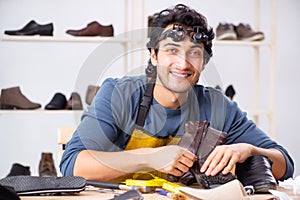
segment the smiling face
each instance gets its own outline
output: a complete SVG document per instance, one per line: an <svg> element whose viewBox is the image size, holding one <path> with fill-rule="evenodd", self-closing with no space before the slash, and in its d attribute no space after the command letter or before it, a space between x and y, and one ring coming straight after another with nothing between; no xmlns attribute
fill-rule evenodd
<svg viewBox="0 0 300 200"><path fill-rule="evenodd" d="M172 38L168 37L164 39L159 42L159 49L157 55L155 53L153 49L151 52L151 61L154 66L157 66L157 84L162 86L174 93L185 93L198 82L200 75L204 68L204 48L203 44L199 44L192 42L187 35L184 40L177 42L173 41ZM173 25L170 25L165 28L165 30L169 29Z"/></svg>

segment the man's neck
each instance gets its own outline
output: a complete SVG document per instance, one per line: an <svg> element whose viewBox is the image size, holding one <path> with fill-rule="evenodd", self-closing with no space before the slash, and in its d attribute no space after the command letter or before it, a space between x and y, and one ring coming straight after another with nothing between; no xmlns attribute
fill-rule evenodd
<svg viewBox="0 0 300 200"><path fill-rule="evenodd" d="M154 97L159 104L166 108L173 109L177 109L182 106L181 105L187 101L188 96L188 92L184 93L175 93L171 91L165 87L156 84L153 91Z"/></svg>

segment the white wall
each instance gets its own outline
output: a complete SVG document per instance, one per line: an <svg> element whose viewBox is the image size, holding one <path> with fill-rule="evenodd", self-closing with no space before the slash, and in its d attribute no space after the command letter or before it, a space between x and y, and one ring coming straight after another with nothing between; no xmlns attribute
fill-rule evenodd
<svg viewBox="0 0 300 200"><path fill-rule="evenodd" d="M19 85L28 98L45 106L56 92L63 92L68 99L71 92L79 88L75 86L81 71L97 48L98 44L89 43L13 42L0 42L0 87L5 88ZM296 167L295 175L300 175L300 157L297 146L300 140L297 131L298 115L300 108L297 104L300 100L296 88L299 84L297 55L300 51L299 42L300 29L296 21L299 17L300 4L299 0L278 0L277 25L277 61L276 65L275 138L278 142L287 148L294 159ZM18 0L7 1L0 0L0 36L4 36L4 30L14 30L20 28L32 19L41 24L54 22L54 36L71 37L65 34L66 30L72 28L77 29L85 27L87 23L96 20L104 25L113 23L116 37L124 32L125 28L124 19L124 1L119 0L112 5L108 5L107 1L93 0L76 2L69 0L61 1L45 0L41 1L35 0L24 1ZM34 114L0 114L0 132L1 136L0 159L0 177L7 175L13 162L18 162L31 167L32 174L37 175L38 162L42 151L52 151L56 160L58 146L56 141L57 133L57 127L72 126L78 123L79 117L72 114ZM253 71L251 67L253 62L253 53L250 47L237 48L233 47L215 47L211 65L217 69L221 75L224 88L232 83L237 91L235 99L241 107L245 108L252 105L252 98ZM236 0L230 0L225 2L218 0L186 0L181 2L191 6L207 16L209 24L215 28L219 22L230 22L236 24L244 22L254 25L253 0L242 1ZM260 28L268 38L270 26L269 0L261 1L262 11ZM152 0L147 3L147 15L180 2L168 0L162 1ZM117 61L112 64L111 69L106 76L119 76L124 73L121 66L123 62ZM132 23L128 24L128 30L142 27L142 22L145 18L141 16L141 10L129 10L137 14L137 24ZM261 73L262 91L266 91L268 87L267 70L262 68ZM263 47L261 51L261 64L268 66L268 49ZM267 95L262 92L261 106L268 107ZM268 121L262 118L261 128L267 130ZM84 102L85 89L82 85L80 93ZM87 79L86 84L95 83L94 79ZM120 48L117 44L109 47Z"/></svg>

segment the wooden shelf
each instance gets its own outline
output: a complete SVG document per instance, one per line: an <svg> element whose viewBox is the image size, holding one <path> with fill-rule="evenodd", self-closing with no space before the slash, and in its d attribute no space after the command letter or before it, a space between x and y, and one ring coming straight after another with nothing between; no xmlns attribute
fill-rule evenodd
<svg viewBox="0 0 300 200"><path fill-rule="evenodd" d="M267 46L271 45L270 42L264 41L249 41L233 40L214 40L213 43L214 45L219 46Z"/></svg>
<svg viewBox="0 0 300 200"><path fill-rule="evenodd" d="M80 114L85 110L50 110L38 109L36 110L0 110L0 115L3 114Z"/></svg>
<svg viewBox="0 0 300 200"><path fill-rule="evenodd" d="M90 36L92 37L85 36L79 37L75 37L69 36L71 37L46 36L2 36L4 37L0 37L0 41L3 42L60 42L65 43L65 42L94 43L110 42L111 43L128 43L128 42L132 43L136 43L141 42L138 40L130 39L126 38L112 37L110 37Z"/></svg>

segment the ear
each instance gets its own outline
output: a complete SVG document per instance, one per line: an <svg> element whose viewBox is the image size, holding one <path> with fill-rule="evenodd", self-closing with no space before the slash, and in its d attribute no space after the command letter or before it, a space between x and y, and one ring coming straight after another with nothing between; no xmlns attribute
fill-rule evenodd
<svg viewBox="0 0 300 200"><path fill-rule="evenodd" d="M151 50L151 55L150 56L151 62L153 66L157 66L157 54L156 56L155 52L153 48Z"/></svg>

